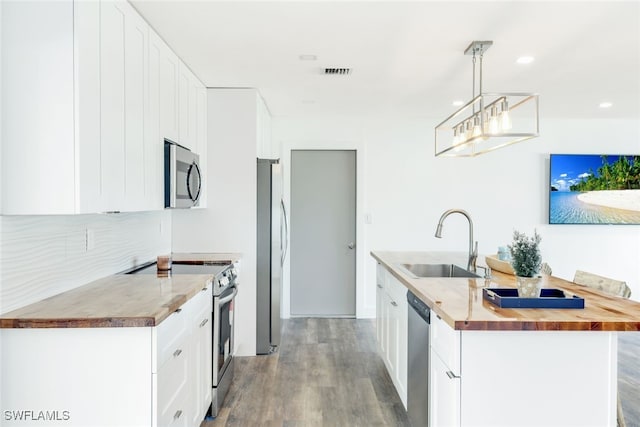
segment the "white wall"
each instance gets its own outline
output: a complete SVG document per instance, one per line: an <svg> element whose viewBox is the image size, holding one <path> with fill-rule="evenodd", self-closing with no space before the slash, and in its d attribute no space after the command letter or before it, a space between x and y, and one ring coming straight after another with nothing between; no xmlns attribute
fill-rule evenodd
<svg viewBox="0 0 640 427"><path fill-rule="evenodd" d="M2 69L3 71L2 60L2 31L0 31L0 117L3 117L2 111L3 111L4 98L2 94L3 94L3 76ZM0 166L2 163L2 143L3 137L2 124L2 120L0 120ZM2 175L0 172L0 212L2 212ZM2 2L0 2L0 24L2 21L2 11L3 7Z"/></svg>
<svg viewBox="0 0 640 427"><path fill-rule="evenodd" d="M357 220L363 232L364 254L374 250L467 250L468 232L466 219L459 215L450 216L445 223L442 240L434 237L435 227L442 212L450 208L462 208L471 213L481 254L496 253L497 247L510 243L514 228L531 234L536 228L543 237L541 248L543 259L551 265L556 276L572 280L576 268L626 281L632 289L632 299L640 299L640 226L548 225L548 159L550 153L640 153L640 128L637 120L554 120L541 118L541 137L474 158L434 158L433 129L437 121L420 118L362 118L350 119L327 117L317 119L274 118L273 138L284 147L308 145L312 149L322 140L326 147L341 146L346 140L364 146L365 174L363 209ZM363 315L375 315L375 264L371 256L366 256ZM289 199L288 177L285 169L285 199ZM372 214L372 225L364 224L364 213ZM288 162L291 154L285 148L282 161Z"/></svg>
<svg viewBox="0 0 640 427"><path fill-rule="evenodd" d="M4 313L85 284L89 282L124 270L138 264L155 259L157 255L171 252L170 230L170 211L153 212L127 213L107 215L41 216L0 216L0 313ZM92 246L87 251L86 230L91 232Z"/></svg>
<svg viewBox="0 0 640 427"><path fill-rule="evenodd" d="M207 193L207 209L173 210L173 252L238 252L242 254L239 279L239 291L236 301L236 351L239 356L255 355L256 339L256 194L257 123L256 119L257 91L253 89L207 89L208 102Z"/></svg>

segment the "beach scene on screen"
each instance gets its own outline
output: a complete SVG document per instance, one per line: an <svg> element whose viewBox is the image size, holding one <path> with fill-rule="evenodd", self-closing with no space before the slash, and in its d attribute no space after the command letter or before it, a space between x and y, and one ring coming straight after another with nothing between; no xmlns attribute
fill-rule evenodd
<svg viewBox="0 0 640 427"><path fill-rule="evenodd" d="M552 154L550 159L549 224L640 224L640 155L600 155Z"/></svg>

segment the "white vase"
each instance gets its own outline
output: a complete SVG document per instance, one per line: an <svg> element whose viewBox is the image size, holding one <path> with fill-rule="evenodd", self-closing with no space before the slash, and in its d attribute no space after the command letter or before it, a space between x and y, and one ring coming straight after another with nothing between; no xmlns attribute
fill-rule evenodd
<svg viewBox="0 0 640 427"><path fill-rule="evenodd" d="M521 298L537 298L540 296L542 285L542 277L526 277L516 276L517 282L518 296Z"/></svg>

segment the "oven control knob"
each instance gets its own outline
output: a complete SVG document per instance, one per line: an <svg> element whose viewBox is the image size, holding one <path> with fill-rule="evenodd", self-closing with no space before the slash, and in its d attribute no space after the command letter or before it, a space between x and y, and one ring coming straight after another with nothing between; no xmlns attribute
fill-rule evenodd
<svg viewBox="0 0 640 427"><path fill-rule="evenodd" d="M220 286L227 286L229 283L229 279L226 277L222 277L219 281Z"/></svg>

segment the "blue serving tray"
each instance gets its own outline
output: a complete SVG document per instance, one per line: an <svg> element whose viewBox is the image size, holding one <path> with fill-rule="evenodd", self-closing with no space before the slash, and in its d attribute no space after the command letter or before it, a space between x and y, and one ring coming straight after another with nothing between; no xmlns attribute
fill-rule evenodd
<svg viewBox="0 0 640 427"><path fill-rule="evenodd" d="M542 289L540 297L536 298L522 298L518 297L518 290L515 288L483 288L483 298L489 302L501 308L536 308L577 309L584 309L584 299L575 295L567 296L562 290L553 288Z"/></svg>

